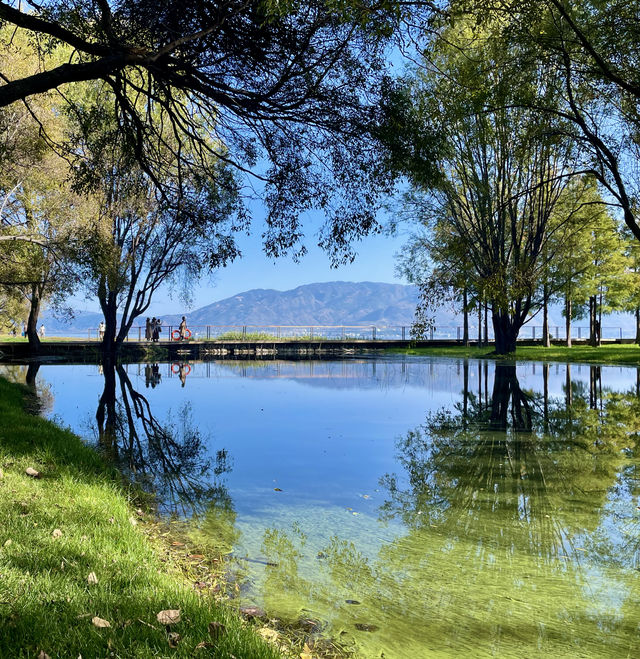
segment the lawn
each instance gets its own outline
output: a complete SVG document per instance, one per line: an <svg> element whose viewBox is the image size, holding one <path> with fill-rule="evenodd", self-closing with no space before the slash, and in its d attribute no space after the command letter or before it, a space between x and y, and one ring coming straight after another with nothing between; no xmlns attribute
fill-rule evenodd
<svg viewBox="0 0 640 659"><path fill-rule="evenodd" d="M550 361L640 365L640 347L636 344L608 344L597 347L580 345L569 348L565 346L552 346L548 348L540 346L518 346L516 352L504 358L520 361ZM392 350L405 354L434 356L481 358L497 359L492 353L492 347L484 348L457 346L436 347L412 348L404 350Z"/></svg>
<svg viewBox="0 0 640 659"><path fill-rule="evenodd" d="M227 657L265 659L280 656L277 649L267 643L229 607L195 591L172 564L141 531L138 514L122 477L76 435L24 410L27 391L0 378L0 609L0 657L160 657ZM179 611L179 622L169 625L157 615L163 610ZM27 469L38 472L28 476Z"/></svg>

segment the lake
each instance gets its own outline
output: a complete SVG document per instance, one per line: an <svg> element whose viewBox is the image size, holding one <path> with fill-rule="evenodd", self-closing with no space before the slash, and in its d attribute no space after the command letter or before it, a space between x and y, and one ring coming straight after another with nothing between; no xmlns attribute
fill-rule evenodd
<svg viewBox="0 0 640 659"><path fill-rule="evenodd" d="M258 605L273 617L292 622L303 620L360 657L640 657L640 478L638 444L640 429L640 373L634 367L525 363L387 356L336 361L222 361L125 365L105 374L97 365L42 365L39 369L4 365L0 372L14 379L35 381L44 414L86 438L156 497L160 512L172 520L185 520L211 548L226 554L234 597L243 605Z"/></svg>

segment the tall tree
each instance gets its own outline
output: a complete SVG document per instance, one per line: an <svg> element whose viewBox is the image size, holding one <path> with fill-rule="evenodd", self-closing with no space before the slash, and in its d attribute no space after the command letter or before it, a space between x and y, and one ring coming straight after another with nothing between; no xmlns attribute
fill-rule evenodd
<svg viewBox="0 0 640 659"><path fill-rule="evenodd" d="M407 125L416 124L416 116L445 141L435 151L438 170L434 176L432 164L422 162L421 158L407 158L399 165L415 184L432 197L439 214L468 260L490 306L497 354L513 353L520 329L537 303L535 295L548 253L548 231L555 208L575 171L573 145L556 137L560 127L555 119L540 120L536 113L517 106L516 99L521 95L530 95L532 86L545 86L541 77L532 80L523 75L518 79L506 78L493 68L495 44L485 35L476 33L473 27L461 22L448 32L445 46L440 45L414 81L408 87L406 94L415 103L409 108L401 103L390 106L391 124L399 124L393 112L408 113L414 117ZM555 234L568 233L568 226L561 223ZM469 43L462 51L453 44L465 40ZM400 139L390 135L390 143L411 137L403 133Z"/></svg>
<svg viewBox="0 0 640 659"><path fill-rule="evenodd" d="M204 269L216 269L239 255L232 234L241 228L244 218L238 199L238 186L228 164L219 159L209 165L209 176L204 177L193 171L187 178L176 158L172 172L168 169L160 191L154 179L147 174L128 150L113 140L114 116L106 111L97 116L90 100L86 116L79 112L73 135L77 150L83 154L77 180L98 199L97 210L82 237L82 263L84 279L90 292L98 298L105 320L103 347L105 358L112 362L135 320L147 310L153 295L160 285L180 275L191 281ZM164 137L171 145L171 136ZM211 176L216 168L215 180Z"/></svg>
<svg viewBox="0 0 640 659"><path fill-rule="evenodd" d="M2 129L0 142L0 253L2 260L0 267L0 286L12 297L23 298L28 304L27 333L32 350L37 350L39 343L37 327L41 305L50 300L59 305L77 282L73 263L73 254L78 228L82 222L88 202L71 191L68 184L70 173L68 162L49 147L45 133L51 138L59 140L66 124L64 116L52 95L42 95L28 108L19 104L0 110L0 125ZM26 41L23 35L14 35L3 54L5 67L16 73L34 71L38 65L33 46ZM7 39L7 28L0 30L0 41Z"/></svg>
<svg viewBox="0 0 640 659"><path fill-rule="evenodd" d="M640 54L637 47L640 36L640 2L636 0L510 0L506 2L493 0L477 0L471 3L454 1L449 4L452 10L473 13L479 23L489 26L496 43L515 45L517 56L503 59L513 72L535 65L544 67L557 88L559 102L549 105L543 95L537 94L520 99L520 103L540 113L561 116L566 122L565 135L581 146L585 164L620 208L625 223L636 238L640 240L640 227L636 200L640 189L637 165L640 148Z"/></svg>

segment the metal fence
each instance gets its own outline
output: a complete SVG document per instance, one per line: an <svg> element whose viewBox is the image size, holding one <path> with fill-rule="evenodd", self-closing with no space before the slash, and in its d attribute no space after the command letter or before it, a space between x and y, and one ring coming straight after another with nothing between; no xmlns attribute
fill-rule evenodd
<svg viewBox="0 0 640 659"><path fill-rule="evenodd" d="M291 340L307 341L332 340L412 340L411 326L340 325L196 325L189 327L191 340L236 340L241 341L262 340L266 341ZM423 338L429 340L452 339L461 341L463 336L463 326L442 326L428 332ZM602 326L600 338L608 340L635 338L635 330L623 328L619 326ZM541 340L543 335L542 325L527 325L520 330L518 340ZM159 341L175 340L179 338L178 327L173 325L162 325ZM145 326L136 326L131 328L127 340L138 341L145 341ZM571 331L572 339L589 339L589 326L572 326ZM565 326L549 326L552 339L566 340ZM98 340L98 329L89 329L83 338ZM472 342L478 339L478 327L470 326L469 337ZM489 325L488 340L493 342L494 336L493 329Z"/></svg>

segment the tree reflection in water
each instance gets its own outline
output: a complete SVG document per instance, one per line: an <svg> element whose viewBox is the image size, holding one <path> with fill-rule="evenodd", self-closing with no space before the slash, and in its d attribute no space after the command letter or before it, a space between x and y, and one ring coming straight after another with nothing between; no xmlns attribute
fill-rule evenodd
<svg viewBox="0 0 640 659"><path fill-rule="evenodd" d="M387 499L379 509L381 523L402 522L403 533L368 555L349 538L334 537L320 552L313 581L301 566L306 538L300 528L290 533L272 528L265 533L263 549L270 563L263 594L266 602L282 609L285 593L290 594L289 610L295 610L294 600L357 636L366 656L424 656L428 651L526 656L632 656L640 651L637 628L640 552L636 500L640 494L637 455L640 426L640 403L636 391L621 393L603 390L598 367L592 367L588 389L570 381L561 399L555 400L548 393L548 371L543 370L543 392L535 394L521 389L514 365L497 363L490 402L480 393L466 389L456 410L436 413L397 442L398 472L381 478Z"/></svg>
<svg viewBox="0 0 640 659"><path fill-rule="evenodd" d="M136 391L123 365L104 366L103 372L105 383L96 414L99 444L107 456L121 467L132 479L154 495L162 511L191 516L219 504L224 510L231 505L228 493L218 478L231 470L230 457L225 449L218 450L213 461L207 456L207 441L192 422L190 405L186 404L178 410L177 421L169 417L162 422L154 415L147 397Z"/></svg>

